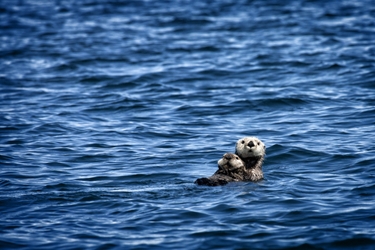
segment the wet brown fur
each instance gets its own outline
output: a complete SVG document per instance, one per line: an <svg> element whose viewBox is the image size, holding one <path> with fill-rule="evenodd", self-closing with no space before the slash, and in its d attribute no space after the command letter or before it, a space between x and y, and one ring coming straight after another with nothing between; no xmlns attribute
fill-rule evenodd
<svg viewBox="0 0 375 250"><path fill-rule="evenodd" d="M214 186L225 185L230 182L243 181L258 181L263 179L263 173L261 168L264 157L255 157L251 159L247 158L244 162L239 156L231 153L227 153L222 157L227 159L226 164L218 165L218 169L211 177L205 178L199 178L194 182L199 185ZM234 157L236 157L244 163L241 166L237 168L230 164L230 160Z"/></svg>

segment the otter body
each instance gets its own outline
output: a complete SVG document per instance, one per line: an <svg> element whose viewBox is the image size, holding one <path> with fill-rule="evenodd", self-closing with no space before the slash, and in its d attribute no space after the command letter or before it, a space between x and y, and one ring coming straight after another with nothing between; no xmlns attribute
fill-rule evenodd
<svg viewBox="0 0 375 250"><path fill-rule="evenodd" d="M218 169L211 177L205 178L200 178L195 181L196 184L201 185L214 186L225 185L230 182L241 181L258 181L263 179L262 165L265 155L265 147L264 143L255 137L246 137L237 141L235 149L235 154L231 153L226 153L218 162Z"/></svg>
<svg viewBox="0 0 375 250"><path fill-rule="evenodd" d="M236 180L228 176L220 174L214 174L213 176L206 178L200 178L195 181L195 184L201 185L212 186L216 186L225 185L229 183L230 182L236 181Z"/></svg>

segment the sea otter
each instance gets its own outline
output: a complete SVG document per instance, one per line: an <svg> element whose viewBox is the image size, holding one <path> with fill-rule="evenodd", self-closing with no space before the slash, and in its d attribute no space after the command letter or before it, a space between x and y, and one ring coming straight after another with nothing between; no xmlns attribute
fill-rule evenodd
<svg viewBox="0 0 375 250"><path fill-rule="evenodd" d="M239 156L245 163L246 169L246 173L244 179L251 181L257 181L263 179L262 165L264 160L266 147L262 141L255 137L244 137L246 138L239 139L236 144L235 150L235 154Z"/></svg>
<svg viewBox="0 0 375 250"><path fill-rule="evenodd" d="M245 164L240 157L234 154L230 153L226 153L218 162L218 169L211 177L205 178L199 178L194 182L199 185L216 186L228 184L230 182L239 181L243 180L243 175L246 170Z"/></svg>
<svg viewBox="0 0 375 250"><path fill-rule="evenodd" d="M218 162L218 170L211 177L205 178L199 178L194 182L199 185L216 186L228 184L229 182L242 181L258 181L263 179L262 165L265 155L265 151L266 147L262 141L255 137L246 137L237 141L235 149L235 154L231 153L226 153Z"/></svg>

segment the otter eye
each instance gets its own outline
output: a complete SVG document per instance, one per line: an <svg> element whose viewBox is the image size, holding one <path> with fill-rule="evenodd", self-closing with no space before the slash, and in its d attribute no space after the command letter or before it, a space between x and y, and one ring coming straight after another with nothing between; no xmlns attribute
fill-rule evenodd
<svg viewBox="0 0 375 250"><path fill-rule="evenodd" d="M241 143L244 144L245 142L243 139Z"/></svg>
<svg viewBox="0 0 375 250"><path fill-rule="evenodd" d="M238 157L235 158L238 160Z"/></svg>
<svg viewBox="0 0 375 250"><path fill-rule="evenodd" d="M260 145L260 142L256 143L259 145Z"/></svg>

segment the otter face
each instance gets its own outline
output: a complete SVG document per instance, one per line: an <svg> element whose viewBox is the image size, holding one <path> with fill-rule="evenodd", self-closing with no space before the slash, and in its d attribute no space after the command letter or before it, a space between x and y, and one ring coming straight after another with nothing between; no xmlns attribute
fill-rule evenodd
<svg viewBox="0 0 375 250"><path fill-rule="evenodd" d="M238 140L236 144L235 153L243 159L247 158L254 157L264 156L266 147L262 141L255 137L245 137L243 138Z"/></svg>
<svg viewBox="0 0 375 250"><path fill-rule="evenodd" d="M218 162L219 167L222 169L229 168L227 169L232 170L245 167L245 163L241 160L241 158L234 154L230 153L227 153L223 155L223 156Z"/></svg>

